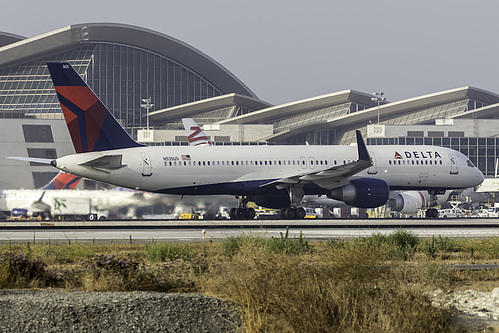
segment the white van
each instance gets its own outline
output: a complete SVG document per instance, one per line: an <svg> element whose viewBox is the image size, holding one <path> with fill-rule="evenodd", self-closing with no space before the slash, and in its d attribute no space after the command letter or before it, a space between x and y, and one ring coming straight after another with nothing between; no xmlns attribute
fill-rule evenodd
<svg viewBox="0 0 499 333"><path fill-rule="evenodd" d="M454 218L463 216L465 213L463 210L459 209L455 209L451 208L453 209L440 209L439 212L439 218Z"/></svg>

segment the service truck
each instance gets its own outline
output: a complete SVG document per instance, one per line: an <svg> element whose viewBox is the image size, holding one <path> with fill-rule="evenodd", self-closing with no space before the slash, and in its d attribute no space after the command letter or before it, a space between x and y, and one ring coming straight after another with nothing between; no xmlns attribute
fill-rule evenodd
<svg viewBox="0 0 499 333"><path fill-rule="evenodd" d="M74 220L95 220L99 219L102 220L107 218L107 212L98 211L92 204L92 198L86 198L54 197L52 199L51 210L51 214L55 219Z"/></svg>

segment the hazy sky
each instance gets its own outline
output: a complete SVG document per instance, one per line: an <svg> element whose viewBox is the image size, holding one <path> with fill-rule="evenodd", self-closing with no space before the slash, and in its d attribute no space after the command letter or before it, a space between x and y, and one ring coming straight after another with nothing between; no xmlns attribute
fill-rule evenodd
<svg viewBox="0 0 499 333"><path fill-rule="evenodd" d="M275 104L284 103L347 89L352 89L370 93L383 90L388 100L393 101L464 86L472 86L499 94L499 1L427 0L412 1L396 0L342 1L238 0L170 1L120 1L92 0L70 1L65 0L25 1L10 1L2 6L2 17L0 31L31 37L73 24L103 22L131 24L161 32L186 42L219 62L241 80L262 100Z"/></svg>

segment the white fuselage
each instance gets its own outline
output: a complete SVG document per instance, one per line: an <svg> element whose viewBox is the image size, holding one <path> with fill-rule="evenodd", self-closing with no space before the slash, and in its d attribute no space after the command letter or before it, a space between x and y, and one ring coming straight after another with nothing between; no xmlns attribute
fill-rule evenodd
<svg viewBox="0 0 499 333"><path fill-rule="evenodd" d="M260 187L272 181L332 168L358 159L357 146L308 146L216 146L194 147L187 146L173 147L144 147L75 154L56 159L57 168L74 174L120 186L154 192L191 195L215 194L256 195L260 194L269 195L276 191L275 187ZM377 178L386 181L391 189L409 190L416 189L452 189L476 186L483 181L483 175L480 170L471 164L466 156L449 148L430 146L369 146L368 150L374 165L368 169L352 176ZM88 162L108 155L122 155L121 168L110 168L90 167ZM340 181L329 182L324 181L320 185L309 183L304 185L305 193L315 194L348 183L349 179L345 178Z"/></svg>

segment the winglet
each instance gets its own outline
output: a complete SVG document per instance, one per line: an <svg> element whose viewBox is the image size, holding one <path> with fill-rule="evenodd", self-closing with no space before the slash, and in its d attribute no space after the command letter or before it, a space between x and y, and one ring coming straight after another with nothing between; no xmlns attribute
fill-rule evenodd
<svg viewBox="0 0 499 333"><path fill-rule="evenodd" d="M356 130L357 142L358 152L358 156L359 160L367 161L371 162L370 156L367 150L367 149L366 145L359 130Z"/></svg>
<svg viewBox="0 0 499 333"><path fill-rule="evenodd" d="M108 150L143 146L133 140L76 71L69 63L48 63L47 65L72 139L75 150L77 153Z"/></svg>

